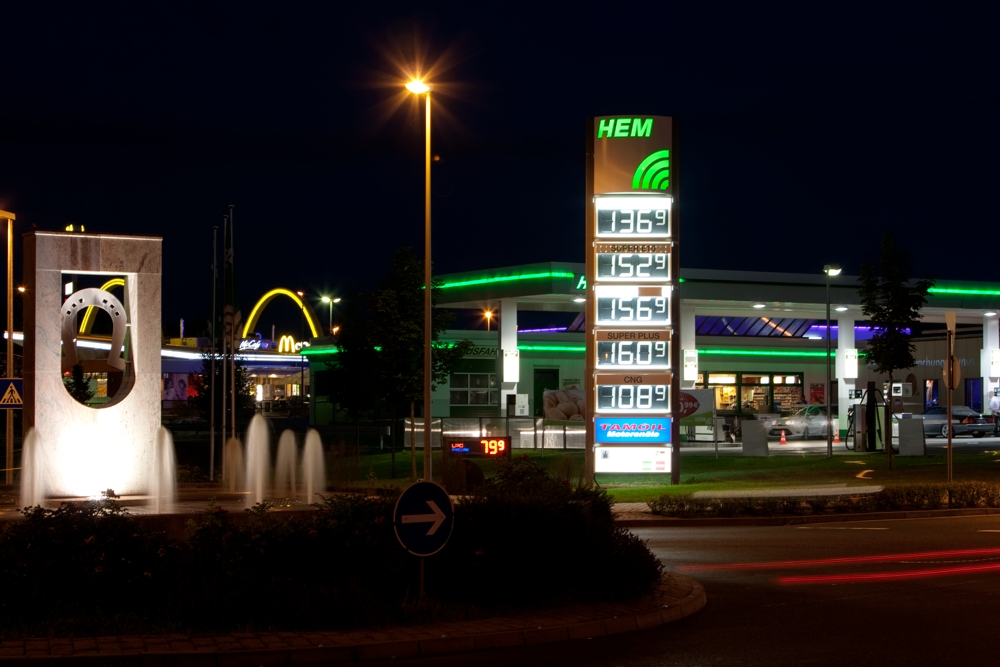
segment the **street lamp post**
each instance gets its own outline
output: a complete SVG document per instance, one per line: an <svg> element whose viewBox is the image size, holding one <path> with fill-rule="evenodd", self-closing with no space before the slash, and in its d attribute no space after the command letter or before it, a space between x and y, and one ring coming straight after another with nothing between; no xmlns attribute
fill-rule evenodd
<svg viewBox="0 0 1000 667"><path fill-rule="evenodd" d="M333 305L341 301L341 297L333 298L326 296L321 296L321 302L329 304L329 330L331 335L334 335L334 328L332 322L332 317Z"/></svg>
<svg viewBox="0 0 1000 667"><path fill-rule="evenodd" d="M295 293L299 296L300 302L300 309L301 313L300 322L300 338L299 342L300 348L298 351L300 355L300 402L303 407L305 406L305 379L304 375L305 369L305 357L302 351L303 344L302 343L305 337L304 328L305 324L304 307L304 291L299 290Z"/></svg>
<svg viewBox="0 0 1000 667"><path fill-rule="evenodd" d="M7 304L6 377L10 378L14 377L13 352L14 329L13 320L13 224L16 218L15 214L0 210L0 219L6 218L7 222ZM5 481L7 485L13 484L14 460L13 454L14 436L13 410L7 409L6 414L6 434Z"/></svg>
<svg viewBox="0 0 1000 667"><path fill-rule="evenodd" d="M826 358L825 362L826 380L826 408L827 426L826 430L827 442L827 458L833 457L833 429L831 395L832 390L831 367L830 362L832 333L831 326L831 313L830 280L831 276L838 276L842 270L838 264L824 265L824 272L826 276Z"/></svg>
<svg viewBox="0 0 1000 667"><path fill-rule="evenodd" d="M432 332L431 309L432 300L431 277L431 103L430 86L418 79L408 83L404 86L412 93L425 96L425 212L424 309L424 384L423 388L424 398L423 405L424 447L424 480L431 481L431 346Z"/></svg>

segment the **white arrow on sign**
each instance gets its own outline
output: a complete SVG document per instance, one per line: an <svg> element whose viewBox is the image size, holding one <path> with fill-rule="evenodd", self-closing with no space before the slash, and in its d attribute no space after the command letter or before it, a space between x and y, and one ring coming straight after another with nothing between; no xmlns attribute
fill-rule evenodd
<svg viewBox="0 0 1000 667"><path fill-rule="evenodd" d="M433 524L427 532L427 536L434 535L447 516L443 513L435 502L431 500L425 501L432 511L432 514L421 514L401 515L402 524L419 523L431 523Z"/></svg>

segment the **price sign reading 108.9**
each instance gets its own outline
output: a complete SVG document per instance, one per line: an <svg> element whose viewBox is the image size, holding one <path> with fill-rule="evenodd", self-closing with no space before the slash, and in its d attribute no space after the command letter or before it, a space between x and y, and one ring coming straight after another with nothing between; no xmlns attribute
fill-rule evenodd
<svg viewBox="0 0 1000 667"><path fill-rule="evenodd" d="M607 412L635 413L652 412L668 412L670 408L669 397L669 384L597 384L597 410Z"/></svg>

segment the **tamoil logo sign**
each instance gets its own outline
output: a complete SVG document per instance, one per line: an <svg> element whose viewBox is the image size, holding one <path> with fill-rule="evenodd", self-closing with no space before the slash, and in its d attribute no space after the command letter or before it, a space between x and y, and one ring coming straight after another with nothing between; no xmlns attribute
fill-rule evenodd
<svg viewBox="0 0 1000 667"><path fill-rule="evenodd" d="M666 444L670 443L670 418L637 417L633 418L595 418L595 442L600 443L633 443Z"/></svg>

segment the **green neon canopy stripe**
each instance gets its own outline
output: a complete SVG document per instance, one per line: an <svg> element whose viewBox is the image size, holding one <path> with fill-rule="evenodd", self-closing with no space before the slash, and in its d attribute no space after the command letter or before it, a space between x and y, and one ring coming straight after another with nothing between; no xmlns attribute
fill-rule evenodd
<svg viewBox="0 0 1000 667"><path fill-rule="evenodd" d="M568 278L572 279L576 277L574 273L563 271L548 271L542 272L509 276L498 276L485 278L473 279L444 283L440 285L440 289L444 289L496 283L511 282L525 280L553 278Z"/></svg>
<svg viewBox="0 0 1000 667"><path fill-rule="evenodd" d="M745 356L799 358L824 358L827 353L823 350L785 350L763 349L738 349L710 348L710 349L697 349L698 355L723 356ZM575 353L585 353L586 349L585 345L533 344L522 344L517 346L519 351L530 352ZM340 351L336 348L315 349L317 350L307 349L301 352L306 356L315 356L336 354ZM831 350L830 356L835 358L836 350ZM859 353L864 356L863 352Z"/></svg>
<svg viewBox="0 0 1000 667"><path fill-rule="evenodd" d="M983 296L1000 296L1000 289L966 288L936 287L932 287L927 291L932 294L951 294L960 295Z"/></svg>

